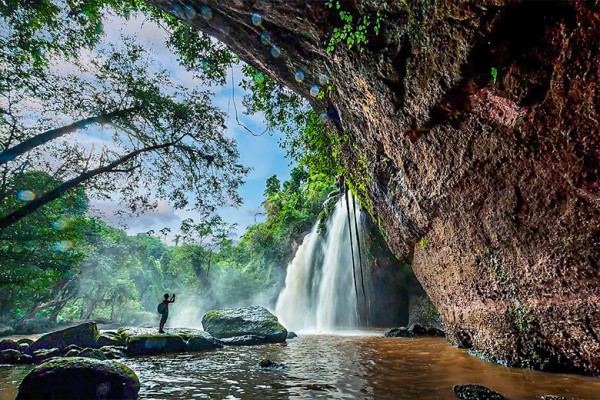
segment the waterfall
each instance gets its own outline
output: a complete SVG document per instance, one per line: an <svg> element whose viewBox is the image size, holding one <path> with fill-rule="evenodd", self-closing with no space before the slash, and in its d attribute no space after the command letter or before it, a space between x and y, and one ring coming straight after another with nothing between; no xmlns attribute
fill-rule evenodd
<svg viewBox="0 0 600 400"><path fill-rule="evenodd" d="M348 215L344 196L341 196L336 205L333 214L327 223L325 235L319 234L318 221L304 239L287 268L285 286L278 298L276 306L276 314L288 329L296 331L328 332L344 329L352 329L358 327L358 316L357 295L355 291L350 244L350 235L348 227ZM355 249L356 279L361 279L356 246L354 242ZM359 227L359 235L362 235L362 218L358 217L356 222ZM360 208L350 193L348 198L355 202L355 208ZM352 229L354 229L354 215L351 215Z"/></svg>

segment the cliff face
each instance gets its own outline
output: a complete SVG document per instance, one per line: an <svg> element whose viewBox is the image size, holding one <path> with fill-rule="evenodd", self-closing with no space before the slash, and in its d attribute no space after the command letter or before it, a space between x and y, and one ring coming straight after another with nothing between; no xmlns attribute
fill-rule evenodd
<svg viewBox="0 0 600 400"><path fill-rule="evenodd" d="M386 231L388 243L398 257L411 257L416 275L442 316L450 341L511 365L600 373L600 184L598 175L600 147L599 37L600 25L597 2L484 2L406 2L361 0L341 2L342 8L356 17L363 15L381 16L381 33L370 33L370 42L362 53L339 45L329 54L324 43L342 23L337 8L329 9L321 1L191 0L154 0L150 1L186 20L181 4L196 8L210 7L211 15L198 13L186 21L229 45L240 57L307 98L319 110L327 111L331 123L350 137L345 149L350 179L356 181ZM331 93L319 100L313 94L331 84ZM261 43L261 33L267 30L275 47ZM305 80L299 83L293 75L299 69L304 72Z"/></svg>

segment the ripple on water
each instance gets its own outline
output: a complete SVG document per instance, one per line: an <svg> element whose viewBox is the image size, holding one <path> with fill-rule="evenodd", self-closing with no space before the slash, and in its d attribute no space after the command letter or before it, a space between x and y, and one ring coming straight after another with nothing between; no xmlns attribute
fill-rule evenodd
<svg viewBox="0 0 600 400"><path fill-rule="evenodd" d="M302 335L288 343L251 347L227 347L211 352L152 357L143 357L124 360L138 375L142 384L140 395L142 399L185 399L189 398L208 399L355 399L455 399L451 387L458 383L478 383L489 387L513 399L537 399L544 394L562 395L575 400L600 398L600 379L575 375L555 374L508 368L485 362L469 355L466 351L449 346L443 339L433 338L399 339L364 336ZM0 367L0 400L13 399L19 382L29 369ZM286 365L285 369L273 370L258 368L258 363L265 358Z"/></svg>

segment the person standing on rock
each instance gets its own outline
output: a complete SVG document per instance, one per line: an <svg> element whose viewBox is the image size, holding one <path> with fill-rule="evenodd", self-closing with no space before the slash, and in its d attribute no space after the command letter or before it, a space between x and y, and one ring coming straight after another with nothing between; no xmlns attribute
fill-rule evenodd
<svg viewBox="0 0 600 400"><path fill-rule="evenodd" d="M168 293L164 293L164 299L158 306L157 310L160 315L161 313L161 318L159 328L159 333L165 333L164 330L164 326L168 318L168 307L169 303L174 303L175 299L175 294L172 295L171 299L169 299L169 297Z"/></svg>

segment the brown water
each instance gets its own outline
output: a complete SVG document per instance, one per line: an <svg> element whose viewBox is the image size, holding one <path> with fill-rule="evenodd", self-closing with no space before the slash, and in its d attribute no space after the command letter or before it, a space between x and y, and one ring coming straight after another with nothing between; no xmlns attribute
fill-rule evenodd
<svg viewBox="0 0 600 400"><path fill-rule="evenodd" d="M561 395L571 399L600 399L600 379L575 375L555 374L508 368L486 362L469 355L466 351L449 346L445 340L436 338L392 339L373 336L306 335L285 343L253 347L227 347L213 352L154 357L135 358L124 360L138 375L142 384L141 399L400 399L455 399L451 387L458 383L478 383L489 387L512 399L537 399L544 394ZM14 399L18 384L29 368L0 367L0 400ZM287 365L283 370L262 370L256 366L264 358Z"/></svg>

